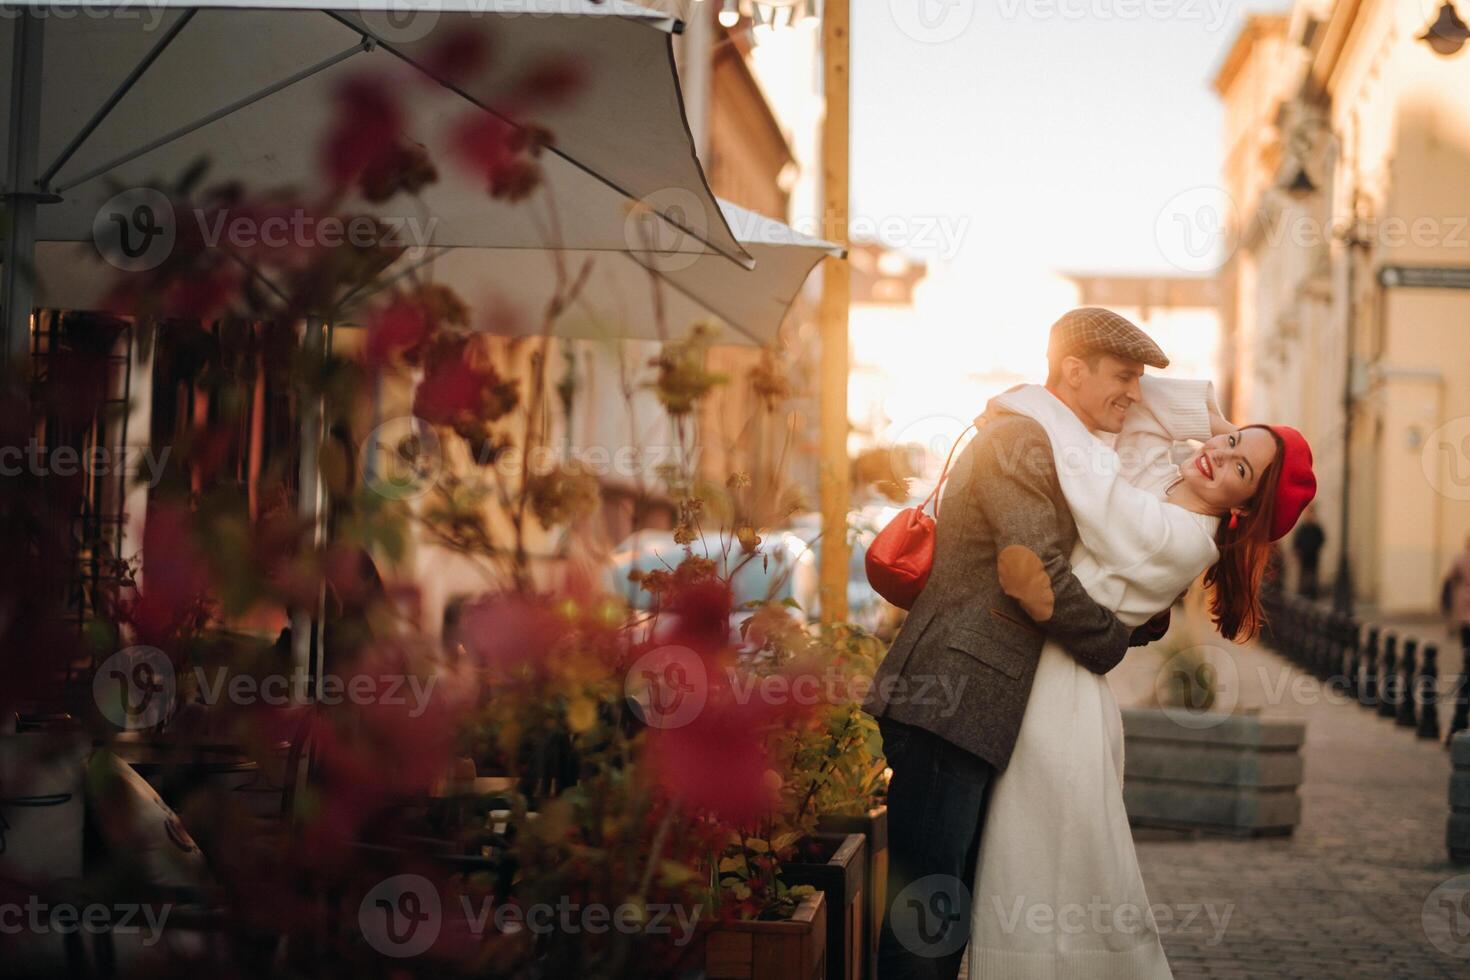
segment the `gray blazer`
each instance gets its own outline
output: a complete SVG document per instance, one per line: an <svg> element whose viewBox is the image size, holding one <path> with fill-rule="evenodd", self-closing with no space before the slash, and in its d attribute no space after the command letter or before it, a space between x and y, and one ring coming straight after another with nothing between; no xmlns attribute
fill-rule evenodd
<svg viewBox="0 0 1470 980"><path fill-rule="evenodd" d="M1045 639L1055 639L1089 670L1103 675L1120 661L1129 647L1130 629L1091 598L1071 571L1068 558L1077 540L1076 526L1060 489L1050 442L1043 428L1032 419L1003 414L983 426L956 459L940 502L935 558L930 578L876 673L863 706L870 714L925 729L1003 769L1013 750ZM997 559L1006 548L1009 555L1021 554L1036 568L1022 590L1011 574L1004 589Z"/></svg>

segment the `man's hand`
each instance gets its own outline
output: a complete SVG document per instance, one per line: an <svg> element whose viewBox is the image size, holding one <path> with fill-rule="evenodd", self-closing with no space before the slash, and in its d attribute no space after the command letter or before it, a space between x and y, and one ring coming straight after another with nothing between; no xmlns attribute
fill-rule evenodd
<svg viewBox="0 0 1470 980"><path fill-rule="evenodd" d="M1160 639L1167 633L1170 626L1171 616L1171 610L1166 609L1135 629L1130 636L1129 647L1143 646Z"/></svg>

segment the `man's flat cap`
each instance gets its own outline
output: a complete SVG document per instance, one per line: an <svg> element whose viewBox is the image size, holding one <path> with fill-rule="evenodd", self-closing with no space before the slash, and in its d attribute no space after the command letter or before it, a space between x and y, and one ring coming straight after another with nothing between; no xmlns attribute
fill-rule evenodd
<svg viewBox="0 0 1470 980"><path fill-rule="evenodd" d="M1127 319L1109 310L1096 307L1084 307L1069 311L1052 325L1047 355L1053 360L1062 356L1102 352L1159 369L1167 367L1170 361L1156 343L1138 327Z"/></svg>

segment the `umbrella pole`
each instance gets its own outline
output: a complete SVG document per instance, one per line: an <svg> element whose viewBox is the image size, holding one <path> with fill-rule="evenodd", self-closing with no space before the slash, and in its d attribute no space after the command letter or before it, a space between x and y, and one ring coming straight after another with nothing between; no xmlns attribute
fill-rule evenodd
<svg viewBox="0 0 1470 980"><path fill-rule="evenodd" d="M323 512L320 464L324 420L323 397L305 386L300 403L300 446L298 460L298 515L312 527L312 543L318 549L325 540L325 516ZM308 698L315 701L320 695L324 669L323 622L325 611L325 584L317 594L314 608L298 607L292 611L292 655L295 677L307 679ZM306 321L303 345L308 354L307 363L326 352L326 328L322 318L313 316Z"/></svg>
<svg viewBox="0 0 1470 980"><path fill-rule="evenodd" d="M824 260L820 309L819 495L823 517L819 572L820 613L824 623L846 619L849 548L847 540L847 516L850 502L848 442L848 311L850 296L849 268L844 261L830 257ZM821 140L825 237L844 248L848 245L849 159L849 0L826 0L822 12L825 112Z"/></svg>
<svg viewBox="0 0 1470 980"><path fill-rule="evenodd" d="M38 12L27 10L14 19L5 204L10 217L5 230L4 262L0 267L0 313L4 319L4 347L1 353L5 367L16 371L23 363L30 343L30 318L34 293L33 277L38 195L36 185L44 22Z"/></svg>

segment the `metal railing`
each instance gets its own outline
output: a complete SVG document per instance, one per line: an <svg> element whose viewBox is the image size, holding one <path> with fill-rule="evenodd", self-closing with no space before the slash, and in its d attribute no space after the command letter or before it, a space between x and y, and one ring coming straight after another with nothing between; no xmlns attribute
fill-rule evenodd
<svg viewBox="0 0 1470 980"><path fill-rule="evenodd" d="M1438 739L1442 735L1439 714L1439 645L1434 642L1424 642L1407 631L1388 628L1339 614L1311 600L1272 591L1262 595L1267 624L1261 635L1262 642L1319 679L1355 699L1363 707L1414 731L1419 738ZM1470 728L1470 650L1465 650L1456 686L1450 734Z"/></svg>

